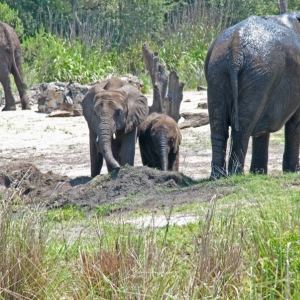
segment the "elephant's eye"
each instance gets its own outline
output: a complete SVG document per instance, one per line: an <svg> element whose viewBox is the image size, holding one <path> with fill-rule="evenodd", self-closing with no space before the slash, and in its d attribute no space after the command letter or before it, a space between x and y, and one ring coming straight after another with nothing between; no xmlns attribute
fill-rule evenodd
<svg viewBox="0 0 300 300"><path fill-rule="evenodd" d="M116 112L117 116L121 116L122 114L122 110L120 109L119 108Z"/></svg>

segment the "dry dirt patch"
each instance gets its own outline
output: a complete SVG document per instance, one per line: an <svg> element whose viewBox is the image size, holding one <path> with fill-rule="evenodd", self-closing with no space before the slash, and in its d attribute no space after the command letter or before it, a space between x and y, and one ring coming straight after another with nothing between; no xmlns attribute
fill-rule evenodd
<svg viewBox="0 0 300 300"><path fill-rule="evenodd" d="M92 207L105 203L127 203L129 209L135 209L138 205L143 208L186 203L208 200L219 191L201 187L186 188L181 181L190 183L194 180L204 180L208 178L210 171L211 154L209 125L196 128L182 129L183 138L180 150L181 154L180 171L184 176L177 173L168 176L162 172L142 167L138 144L136 146L135 167L122 170L113 178L109 177L104 166L100 176L90 181L90 173L88 127L83 117L55 118L50 118L45 114L37 112L37 108L35 105L31 111L0 112L0 169L2 176L0 180L0 192L6 192L10 190L6 187L18 187L21 194L29 201L42 201L46 206L73 204ZM280 173L283 147L282 132L281 130L271 142L269 168L271 174ZM198 103L206 99L205 91L185 91L180 112L200 112L205 110L197 108ZM249 150L246 163L246 169L248 171L251 151ZM147 95L150 104L152 102L151 96Z"/></svg>

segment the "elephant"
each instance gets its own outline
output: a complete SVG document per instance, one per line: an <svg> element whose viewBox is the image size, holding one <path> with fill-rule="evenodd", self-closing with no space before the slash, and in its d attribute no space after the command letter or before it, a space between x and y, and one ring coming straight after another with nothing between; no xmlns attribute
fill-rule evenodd
<svg viewBox="0 0 300 300"><path fill-rule="evenodd" d="M30 109L29 99L26 93L26 89L23 80L22 67L21 46L17 35L13 28L7 24L0 21L0 81L3 87L5 96L5 105L2 111L16 110L15 101L11 89L10 76L10 72L14 77L15 82L18 89L22 107L22 109Z"/></svg>
<svg viewBox="0 0 300 300"><path fill-rule="evenodd" d="M134 166L135 146L137 135L137 126L145 119L148 114L148 105L147 98L136 88L126 82L116 78L111 79L95 85L91 87L85 96L82 101L83 114L87 122L89 129L90 159L91 165L91 178L100 174L102 167L104 158L109 172L126 164Z"/></svg>
<svg viewBox="0 0 300 300"><path fill-rule="evenodd" d="M209 49L205 61L205 74L207 82L208 109L210 122L212 150L211 173L211 178L218 178L224 175L243 174L246 154L250 137L252 135L252 154L250 172L254 173L267 174L268 152L270 133L275 132L285 126L285 145L282 166L283 172L296 172L299 168L300 112L300 12L293 12L280 15L257 17L259 16L251 16L224 31L214 40ZM231 139L228 163L228 171L226 165L226 156L227 142L229 135L229 127L231 127Z"/></svg>
<svg viewBox="0 0 300 300"><path fill-rule="evenodd" d="M174 119L164 114L154 112L147 117L144 122L139 125L138 130L138 136L141 156L143 165L146 165L152 168L157 168L164 171L172 170L173 171L178 171L179 167L179 146L181 142L182 136L178 125Z"/></svg>

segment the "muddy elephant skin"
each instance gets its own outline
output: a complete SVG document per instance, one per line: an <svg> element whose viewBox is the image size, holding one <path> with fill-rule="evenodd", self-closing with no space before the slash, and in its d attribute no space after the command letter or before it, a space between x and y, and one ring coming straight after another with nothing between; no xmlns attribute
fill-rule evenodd
<svg viewBox="0 0 300 300"><path fill-rule="evenodd" d="M113 78L109 80L95 85L89 89L82 102L83 114L88 124L89 128L91 172L91 176L94 177L100 173L103 165L103 158L105 159L108 171L119 168L124 164L134 165L135 148L137 127L148 115L148 107L147 98L137 89L126 82L117 78Z"/></svg>
<svg viewBox="0 0 300 300"><path fill-rule="evenodd" d="M12 27L5 23L0 22L0 81L3 87L5 96L5 105L2 111L16 110L15 101L11 89L10 76L8 75L12 74L14 78L19 94L21 102L22 109L30 109L29 100L26 93L25 86L23 80L22 67L21 48L19 40L16 33Z"/></svg>
<svg viewBox="0 0 300 300"><path fill-rule="evenodd" d="M179 147L182 137L177 122L170 117L164 114L156 113L151 113L146 119L138 128L138 136L142 161L144 165L166 171L170 170L174 171L178 171L179 167Z"/></svg>
<svg viewBox="0 0 300 300"><path fill-rule="evenodd" d="M226 174L243 173L245 160L250 136L252 136L252 157L250 171L254 173L267 173L269 136L271 132L276 132L285 125L285 144L282 167L284 172L290 171L295 173L299 168L300 105L300 11L276 16L266 16L262 17L252 16L226 30L215 39L208 52L205 63L205 73L208 85L208 106L211 132L212 154L212 163L211 178L217 178ZM229 135L229 127L231 127L231 143L228 166L228 171L226 165L226 156L227 142Z"/></svg>

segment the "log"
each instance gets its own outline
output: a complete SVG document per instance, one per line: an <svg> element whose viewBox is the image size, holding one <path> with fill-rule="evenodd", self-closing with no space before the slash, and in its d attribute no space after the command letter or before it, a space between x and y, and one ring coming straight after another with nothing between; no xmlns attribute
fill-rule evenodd
<svg viewBox="0 0 300 300"><path fill-rule="evenodd" d="M169 75L169 78L168 93L165 99L166 114L171 117L177 122L178 122L181 116L180 113L180 107L183 97L183 93L184 83L183 83L179 81L179 77L175 71L171 71Z"/></svg>
<svg viewBox="0 0 300 300"><path fill-rule="evenodd" d="M180 107L183 97L183 93L184 83L180 82L177 74L174 70L170 72L168 77L164 68L159 62L158 52L153 52L151 51L148 43L146 42L143 46L143 55L144 61L146 68L150 74L152 82L153 88L153 103L151 107L149 107L149 113L155 112L159 113L163 113L173 118L177 123L180 118ZM168 87L168 95L167 92L167 85Z"/></svg>
<svg viewBox="0 0 300 300"><path fill-rule="evenodd" d="M143 46L143 56L145 65L150 75L153 87L153 103L151 107L149 107L149 113L156 112L162 113L166 113L165 104L164 97L165 99L167 88L168 78L166 74L165 70L161 64L159 63L159 59L158 52L153 52L151 51L148 43L146 42Z"/></svg>
<svg viewBox="0 0 300 300"><path fill-rule="evenodd" d="M204 112L198 113L191 113L185 112L187 113L182 113L181 116L182 117L185 119L183 123L178 124L179 128L182 129L192 127L198 127L209 124L209 118L208 114Z"/></svg>

